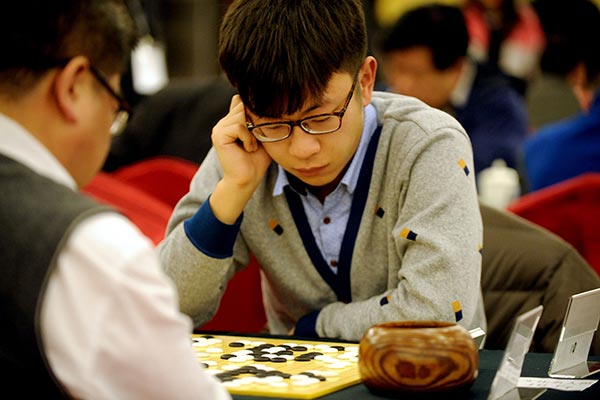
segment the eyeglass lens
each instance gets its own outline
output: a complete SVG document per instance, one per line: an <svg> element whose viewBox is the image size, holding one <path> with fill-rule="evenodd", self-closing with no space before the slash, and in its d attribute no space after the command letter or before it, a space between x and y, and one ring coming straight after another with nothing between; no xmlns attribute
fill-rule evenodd
<svg viewBox="0 0 600 400"><path fill-rule="evenodd" d="M111 135L119 135L124 129L127 124L127 122L129 118L129 113L126 111L120 110L122 111L118 111L116 115L110 128L110 131Z"/></svg>
<svg viewBox="0 0 600 400"><path fill-rule="evenodd" d="M332 115L326 116L317 116L303 120L298 125L308 133L315 134L323 134L332 132L338 130L341 124L341 120L340 116ZM287 137L293 128L291 124L274 124L255 128L252 132L260 137L268 140L279 139Z"/></svg>

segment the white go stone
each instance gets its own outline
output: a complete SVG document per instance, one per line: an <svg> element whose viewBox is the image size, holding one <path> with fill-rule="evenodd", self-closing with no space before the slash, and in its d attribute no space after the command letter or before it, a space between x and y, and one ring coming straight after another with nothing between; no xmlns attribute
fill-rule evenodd
<svg viewBox="0 0 600 400"><path fill-rule="evenodd" d="M205 349L205 351L208 353L214 354L223 353L223 349L218 347L210 347Z"/></svg>
<svg viewBox="0 0 600 400"><path fill-rule="evenodd" d="M288 383L283 381L279 381L281 382L269 382L269 386L275 388L286 388L288 387Z"/></svg>
<svg viewBox="0 0 600 400"><path fill-rule="evenodd" d="M307 376L309 375L301 374L293 374L295 375L291 375L289 379L293 381L298 381L305 380L311 377Z"/></svg>
<svg viewBox="0 0 600 400"><path fill-rule="evenodd" d="M318 379L310 377L308 377L308 379L303 380L299 380L291 381L293 385L298 386L307 386L321 382Z"/></svg>
<svg viewBox="0 0 600 400"><path fill-rule="evenodd" d="M338 369L342 369L348 367L352 363L341 361L338 362L329 364L328 366L329 368Z"/></svg>
<svg viewBox="0 0 600 400"><path fill-rule="evenodd" d="M238 369L239 367L238 365L228 364L224 365L220 368L226 371L230 371Z"/></svg>

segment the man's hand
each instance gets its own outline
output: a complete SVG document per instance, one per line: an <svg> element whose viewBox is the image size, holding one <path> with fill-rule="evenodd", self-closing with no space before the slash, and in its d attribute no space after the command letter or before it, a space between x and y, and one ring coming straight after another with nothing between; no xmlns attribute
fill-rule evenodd
<svg viewBox="0 0 600 400"><path fill-rule="evenodd" d="M214 126L211 138L219 159L224 175L222 179L217 185L210 199L210 205L216 217L224 223L233 224L241 214L246 204L260 183L271 161L270 157L260 142L258 142L246 127L246 121L245 108L238 94L232 97L229 113Z"/></svg>

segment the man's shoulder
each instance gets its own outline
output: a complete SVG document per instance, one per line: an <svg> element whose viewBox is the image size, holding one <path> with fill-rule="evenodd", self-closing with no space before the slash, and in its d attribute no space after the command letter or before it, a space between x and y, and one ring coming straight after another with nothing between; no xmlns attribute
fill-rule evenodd
<svg viewBox="0 0 600 400"><path fill-rule="evenodd" d="M377 112L378 123L383 126L383 132L395 132L400 130L407 134L413 131L421 133L425 132L432 135L437 132L452 130L465 134L462 125L451 115L441 110L429 106L417 98L397 94L382 92L373 92L372 103ZM412 131L411 127L417 129Z"/></svg>
<svg viewBox="0 0 600 400"><path fill-rule="evenodd" d="M484 73L478 72L477 77L473 84L469 98L469 105L474 107L477 103L481 106L487 107L491 104L508 105L525 110L525 99L517 91L506 78L498 74Z"/></svg>
<svg viewBox="0 0 600 400"><path fill-rule="evenodd" d="M525 141L525 150L530 151L535 149L535 151L546 149L546 150L550 147L563 147L565 141L568 141L570 136L576 131L574 124L576 122L575 118L562 121L547 125L541 128L529 136Z"/></svg>
<svg viewBox="0 0 600 400"><path fill-rule="evenodd" d="M402 120L427 121L434 122L438 120L445 122L451 123L455 121L453 117L441 110L430 106L417 98L394 93L384 92L374 92L372 97L371 104L376 108L379 123L390 122L383 119L396 120Z"/></svg>
<svg viewBox="0 0 600 400"><path fill-rule="evenodd" d="M28 167L7 157L0 155L0 176L2 180L2 187L6 194L3 198L5 202L13 202L19 205L18 209L30 206L38 212L42 210L52 210L57 213L82 212L95 208L107 209L107 207L82 194L32 170ZM39 198L45 199L40 203Z"/></svg>
<svg viewBox="0 0 600 400"><path fill-rule="evenodd" d="M417 98L389 92L379 91L374 91L372 97L371 102L379 113L384 112L397 113L401 115L416 111L426 110L432 108Z"/></svg>
<svg viewBox="0 0 600 400"><path fill-rule="evenodd" d="M470 130L475 130L479 127L481 122L488 130L490 125L495 126L499 129L504 130L509 127L514 130L518 130L521 134L525 134L528 128L528 120L526 104L524 98L513 88L500 79L496 80L492 79L486 82L481 81L473 86L468 98L467 103L457 111L457 116L460 121L468 124ZM490 124L490 120L495 122ZM471 125L475 123L475 127Z"/></svg>

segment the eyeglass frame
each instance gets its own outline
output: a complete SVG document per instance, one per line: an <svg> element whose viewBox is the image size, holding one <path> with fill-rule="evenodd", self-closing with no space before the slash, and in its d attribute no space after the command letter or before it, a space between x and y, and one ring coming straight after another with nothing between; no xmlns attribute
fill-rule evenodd
<svg viewBox="0 0 600 400"><path fill-rule="evenodd" d="M310 116L299 120L289 121L281 121L264 123L255 125L251 122L246 121L246 127L258 141L262 142L271 143L281 141L289 138L293 133L294 127L298 126L305 132L311 135L320 135L329 134L338 131L342 126L342 119L346 112L354 93L358 79L359 72L358 70L353 79L353 83L345 101L344 105L341 110L329 113L324 113ZM301 124L308 120L325 117L329 117L334 116L339 118L339 127L333 130L322 132L318 132L310 131ZM258 128L264 127L271 125L286 125L290 128L288 134L281 138L271 139L258 137L258 135L253 131Z"/></svg>
<svg viewBox="0 0 600 400"><path fill-rule="evenodd" d="M90 63L89 66L89 70L99 84L106 89L111 96L117 101L118 105L110 130L111 135L115 136L120 134L126 126L129 116L132 112L132 108L124 97L115 91L108 82L108 79L104 73ZM46 62L38 63L37 68L42 68L65 67L72 59L63 59L61 60L50 60Z"/></svg>
<svg viewBox="0 0 600 400"><path fill-rule="evenodd" d="M118 103L118 108L114 119L110 129L111 135L117 135L122 132L126 125L132 110L125 98L114 90L110 85L104 73L92 65L90 63L89 68L91 73L96 79Z"/></svg>

